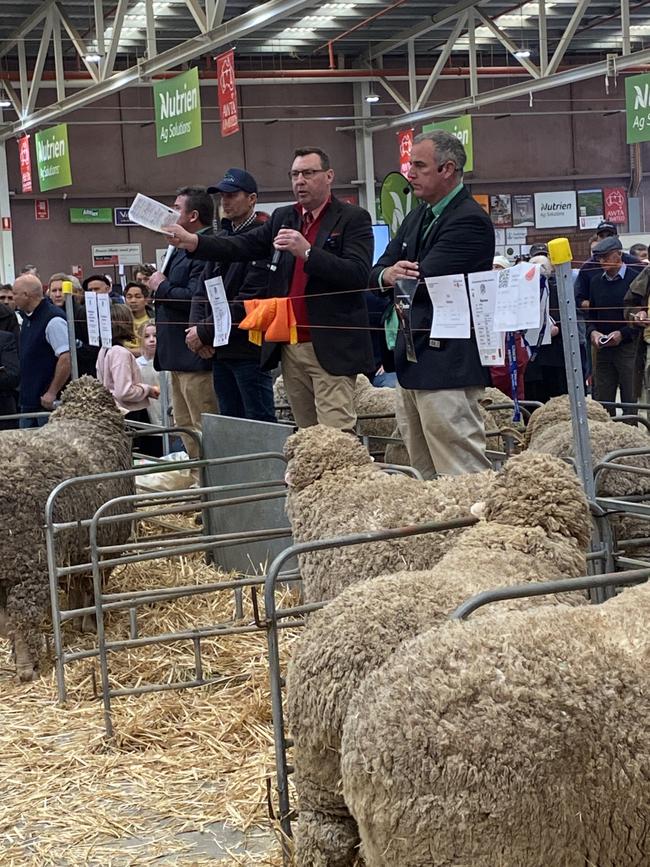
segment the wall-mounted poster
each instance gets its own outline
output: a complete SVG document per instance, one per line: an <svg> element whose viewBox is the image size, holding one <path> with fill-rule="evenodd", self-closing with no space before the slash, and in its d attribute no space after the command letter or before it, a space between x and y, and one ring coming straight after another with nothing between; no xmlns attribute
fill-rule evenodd
<svg viewBox="0 0 650 867"><path fill-rule="evenodd" d="M625 224L628 218L627 209L627 192L625 188L620 187L618 188L606 188L603 190L604 198L604 203L605 219L616 224Z"/></svg>
<svg viewBox="0 0 650 867"><path fill-rule="evenodd" d="M511 198L510 194L498 194L494 195L490 195L490 216L494 225L500 227L508 227L512 226L512 221Z"/></svg>
<svg viewBox="0 0 650 867"><path fill-rule="evenodd" d="M561 227L575 227L577 223L577 207L575 191L560 191L556 192L534 193L535 207L535 228L540 229L545 229Z"/></svg>
<svg viewBox="0 0 650 867"><path fill-rule="evenodd" d="M476 202L482 207L484 211L488 214L490 213L489 206L489 196L486 194L474 194L473 197Z"/></svg>
<svg viewBox="0 0 650 867"><path fill-rule="evenodd" d="M577 194L578 200L578 205L579 223L580 229L595 229L604 218L603 194L601 189L591 189L589 190L579 190Z"/></svg>
<svg viewBox="0 0 650 867"><path fill-rule="evenodd" d="M532 227L535 225L534 200L532 194L512 194L512 210L513 226L518 227Z"/></svg>

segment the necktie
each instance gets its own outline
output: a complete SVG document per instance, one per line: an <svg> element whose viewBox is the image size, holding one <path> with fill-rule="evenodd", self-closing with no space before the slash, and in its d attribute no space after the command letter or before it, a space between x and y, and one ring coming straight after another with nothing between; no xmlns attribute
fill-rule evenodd
<svg viewBox="0 0 650 867"><path fill-rule="evenodd" d="M308 233L310 228L314 221L314 217L312 212L308 211L304 213L302 220L302 234L306 236Z"/></svg>

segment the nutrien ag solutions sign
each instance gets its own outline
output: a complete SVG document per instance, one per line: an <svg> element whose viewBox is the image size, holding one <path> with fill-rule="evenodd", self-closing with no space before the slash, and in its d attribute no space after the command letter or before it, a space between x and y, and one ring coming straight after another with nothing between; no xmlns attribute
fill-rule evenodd
<svg viewBox="0 0 650 867"><path fill-rule="evenodd" d="M547 229L563 227L575 227L577 223L577 204L575 191L560 191L556 192L534 193L535 211L535 228L540 229Z"/></svg>
<svg viewBox="0 0 650 867"><path fill-rule="evenodd" d="M647 73L626 78L625 83L627 138L627 144L637 143L650 140L650 74Z"/></svg>
<svg viewBox="0 0 650 867"><path fill-rule="evenodd" d="M187 72L172 78L154 84L154 94L156 125L156 149L158 157L178 153L201 146L202 142L201 109L198 68L193 68Z"/></svg>
<svg viewBox="0 0 650 867"><path fill-rule="evenodd" d="M68 143L67 124L61 124L35 134L38 175L40 191L43 192L62 187L72 184Z"/></svg>

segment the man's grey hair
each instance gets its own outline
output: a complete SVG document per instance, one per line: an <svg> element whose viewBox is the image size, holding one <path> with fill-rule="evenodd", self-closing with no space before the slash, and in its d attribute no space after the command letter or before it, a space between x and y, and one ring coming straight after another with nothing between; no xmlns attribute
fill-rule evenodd
<svg viewBox="0 0 650 867"><path fill-rule="evenodd" d="M451 160L456 166L461 175L467 159L465 150L459 139L454 135L444 130L434 130L427 132L421 133L414 138L414 144L429 140L433 143L437 161L439 165Z"/></svg>

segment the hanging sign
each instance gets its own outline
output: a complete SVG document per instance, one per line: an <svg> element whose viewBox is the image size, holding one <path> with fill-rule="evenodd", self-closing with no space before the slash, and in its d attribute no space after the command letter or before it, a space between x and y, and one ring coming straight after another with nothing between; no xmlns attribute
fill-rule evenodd
<svg viewBox="0 0 650 867"><path fill-rule="evenodd" d="M21 177L21 187L23 193L33 192L31 169L30 135L23 135L18 139L19 157Z"/></svg>
<svg viewBox="0 0 650 867"><path fill-rule="evenodd" d="M399 155L400 165L399 170L402 175L408 176L411 162L411 151L413 143L413 128L405 131L401 131L397 133L399 149Z"/></svg>
<svg viewBox="0 0 650 867"><path fill-rule="evenodd" d="M44 192L49 190L71 185L72 181L69 153L67 128L67 124L61 124L41 132L36 133L35 138L40 191Z"/></svg>
<svg viewBox="0 0 650 867"><path fill-rule="evenodd" d="M437 129L444 130L453 134L462 144L465 150L466 156L466 162L464 168L465 173L473 171L473 149L472 118L468 115L461 116L440 121L423 126L423 132L429 132Z"/></svg>
<svg viewBox="0 0 650 867"><path fill-rule="evenodd" d="M216 57L218 90L218 101L221 124L221 136L226 137L239 131L234 55L234 51L232 49Z"/></svg>
<svg viewBox="0 0 650 867"><path fill-rule="evenodd" d="M625 78L626 121L627 125L627 143L631 144L650 140L650 73L639 74Z"/></svg>
<svg viewBox="0 0 650 867"><path fill-rule="evenodd" d="M156 150L158 158L202 146L202 127L200 93L198 70L196 67L173 78L154 83L154 94L156 129Z"/></svg>
<svg viewBox="0 0 650 867"><path fill-rule="evenodd" d="M628 219L627 198L627 191L623 188L604 188L603 192L604 204L604 220L617 224L626 224Z"/></svg>

